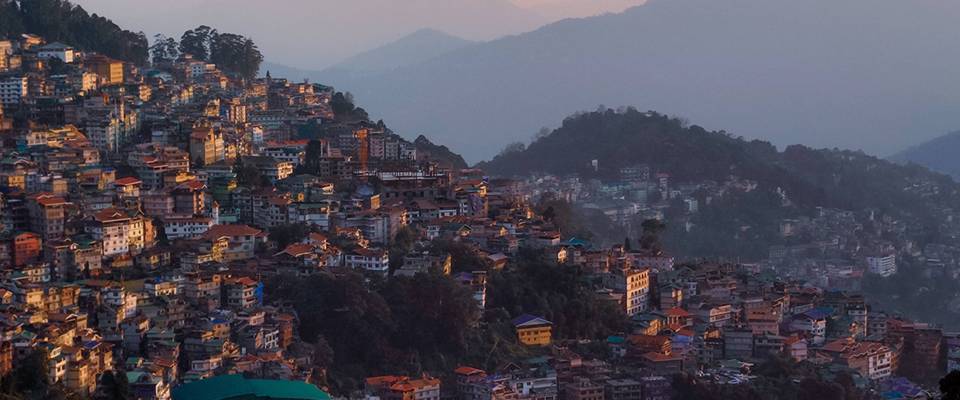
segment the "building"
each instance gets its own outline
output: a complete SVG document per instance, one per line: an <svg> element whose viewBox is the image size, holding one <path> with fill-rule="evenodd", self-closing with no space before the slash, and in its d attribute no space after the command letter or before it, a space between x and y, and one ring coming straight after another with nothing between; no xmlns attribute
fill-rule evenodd
<svg viewBox="0 0 960 400"><path fill-rule="evenodd" d="M385 250L379 249L357 248L345 255L344 264L347 267L385 276L389 271L389 254Z"/></svg>
<svg viewBox="0 0 960 400"><path fill-rule="evenodd" d="M124 83L124 68L122 62L102 55L87 56L84 60L84 65L87 70L98 75L102 86L117 85Z"/></svg>
<svg viewBox="0 0 960 400"><path fill-rule="evenodd" d="M836 362L856 370L863 376L872 380L878 380L890 376L892 371L893 354L888 346L875 342L859 342L851 338L844 338L826 344L820 349L820 353L832 358Z"/></svg>
<svg viewBox="0 0 960 400"><path fill-rule="evenodd" d="M561 385L560 394L562 400L604 400L604 386L594 382L587 378L583 377L576 377L572 380Z"/></svg>
<svg viewBox="0 0 960 400"><path fill-rule="evenodd" d="M524 314L516 318L512 321L519 341L522 344L529 346L546 346L551 344L552 323L540 317L533 316L528 314Z"/></svg>
<svg viewBox="0 0 960 400"><path fill-rule="evenodd" d="M38 47L37 50L37 57L43 59L52 59L56 58L65 63L73 63L75 56L75 50L69 46L59 42L54 42Z"/></svg>
<svg viewBox="0 0 960 400"><path fill-rule="evenodd" d="M383 400L440 400L440 388L441 384L440 380L427 376L418 379L414 379L404 376L376 376L365 379L365 390L369 395L376 396Z"/></svg>
<svg viewBox="0 0 960 400"><path fill-rule="evenodd" d="M886 254L888 255L874 256L870 256L866 257L867 270L871 273L886 277L892 276L897 272L896 255L894 254Z"/></svg>
<svg viewBox="0 0 960 400"><path fill-rule="evenodd" d="M14 76L0 79L0 104L6 107L13 106L18 106L21 101L28 96L28 78L24 76Z"/></svg>

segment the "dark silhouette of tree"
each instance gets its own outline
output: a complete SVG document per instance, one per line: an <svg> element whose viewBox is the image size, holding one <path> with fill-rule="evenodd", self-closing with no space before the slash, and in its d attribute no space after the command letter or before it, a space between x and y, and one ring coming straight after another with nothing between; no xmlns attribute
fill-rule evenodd
<svg viewBox="0 0 960 400"><path fill-rule="evenodd" d="M179 52L189 54L194 58L200 60L205 61L209 60L210 52L210 44L214 36L217 36L217 31L208 26L202 25L194 29L185 31L182 35L179 44Z"/></svg>
<svg viewBox="0 0 960 400"><path fill-rule="evenodd" d="M179 54L179 45L175 39L161 34L156 34L154 37L154 43L150 47L151 61L155 64L170 62L178 58Z"/></svg>
<svg viewBox="0 0 960 400"><path fill-rule="evenodd" d="M650 251L654 253L658 253L662 251L661 235L665 231L667 227L662 221L655 219L647 219L641 224L642 228L642 235L640 240L640 244L642 249Z"/></svg>
<svg viewBox="0 0 960 400"><path fill-rule="evenodd" d="M225 71L235 73L248 80L255 78L259 70L260 65L263 61L263 57L256 45L252 40L240 35L229 33L224 33L218 34L214 33L209 40L209 60Z"/></svg>
<svg viewBox="0 0 960 400"><path fill-rule="evenodd" d="M268 238L272 241L276 242L279 250L286 248L289 244L297 243L305 239L312 230L309 225L301 224L287 224L283 225L280 225L270 228Z"/></svg>
<svg viewBox="0 0 960 400"><path fill-rule="evenodd" d="M22 1L0 0L0 36L13 37L25 33L36 34L51 42L56 41L65 43L86 51L94 51L111 57L141 65L146 63L148 56L148 42L143 32L133 32L122 29L110 20L96 14L88 14L83 8L65 0L28 0Z"/></svg>
<svg viewBox="0 0 960 400"><path fill-rule="evenodd" d="M93 397L97 400L127 400L132 399L128 381L126 375L123 371L116 370L104 372L100 378L100 384L97 390L97 394Z"/></svg>
<svg viewBox="0 0 960 400"><path fill-rule="evenodd" d="M942 395L942 400L960 400L960 371L954 370L939 380L939 389Z"/></svg>

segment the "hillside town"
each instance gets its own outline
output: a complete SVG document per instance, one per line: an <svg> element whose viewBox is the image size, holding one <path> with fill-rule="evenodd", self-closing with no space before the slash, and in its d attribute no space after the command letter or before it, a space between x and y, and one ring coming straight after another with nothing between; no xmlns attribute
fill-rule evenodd
<svg viewBox="0 0 960 400"><path fill-rule="evenodd" d="M665 400L683 394L682 382L727 388L765 378L760 367L774 360L813 367L816 379L884 399L926 398L936 379L960 366L960 334L876 308L860 289L863 276L893 276L902 253L923 257L926 263L957 265L958 249L944 245L917 248L897 233L911 228L892 219L824 208L812 216L776 221L783 244L770 245L768 257L757 262L705 261L663 250L655 220L693 229L692 214L728 193L753 191L758 183L733 176L725 182L674 183L669 174L643 165L623 169L621 182L583 182L575 177L498 178L451 162L449 155L394 134L383 121L372 122L347 94L325 85L270 76L246 80L187 54L146 68L29 34L0 41L0 222L0 377L37 373L44 382L80 398L105 396L120 380L127 382L132 399L163 400L212 396L225 385L248 388L252 398L270 398L263 390L286 390L282 382L306 383L322 397L436 400ZM492 330L505 317L510 335L481 358L463 358L449 368L377 369L354 384L334 384L332 378L350 375L333 359L321 360L318 339L303 335L305 309L296 305L295 293L280 293L270 285L283 279L308 280L319 276L334 280L357 276L372 292L393 281L450 280L471 297L476 314L470 331ZM508 307L495 283L535 262L558 274L574 271L589 300L614 311L619 329L593 336L574 334L556 305ZM595 209L640 238L612 245L572 235L545 199ZM942 222L956 230L957 219Z"/></svg>

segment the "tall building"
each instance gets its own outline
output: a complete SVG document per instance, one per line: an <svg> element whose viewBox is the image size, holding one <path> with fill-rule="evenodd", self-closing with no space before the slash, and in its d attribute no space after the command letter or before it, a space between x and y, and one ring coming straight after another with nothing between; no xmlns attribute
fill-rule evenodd
<svg viewBox="0 0 960 400"><path fill-rule="evenodd" d="M897 271L896 257L895 254L888 254L886 255L865 257L868 271L875 274L885 277L893 276Z"/></svg>
<svg viewBox="0 0 960 400"><path fill-rule="evenodd" d="M84 65L87 70L95 73L99 76L101 84L105 86L122 84L124 81L124 70L122 62L102 55L94 55L87 57L84 61Z"/></svg>

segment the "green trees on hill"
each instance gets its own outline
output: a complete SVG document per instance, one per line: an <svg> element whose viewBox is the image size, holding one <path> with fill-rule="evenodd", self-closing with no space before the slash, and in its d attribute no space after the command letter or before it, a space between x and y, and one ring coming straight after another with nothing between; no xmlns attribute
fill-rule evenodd
<svg viewBox="0 0 960 400"><path fill-rule="evenodd" d="M83 50L94 51L118 59L142 65L146 63L148 55L148 41L144 32L133 32L122 29L110 20L96 14L88 14L86 10L66 0L0 0L0 36L14 38L25 33L36 34L51 42L58 41L71 45Z"/></svg>

